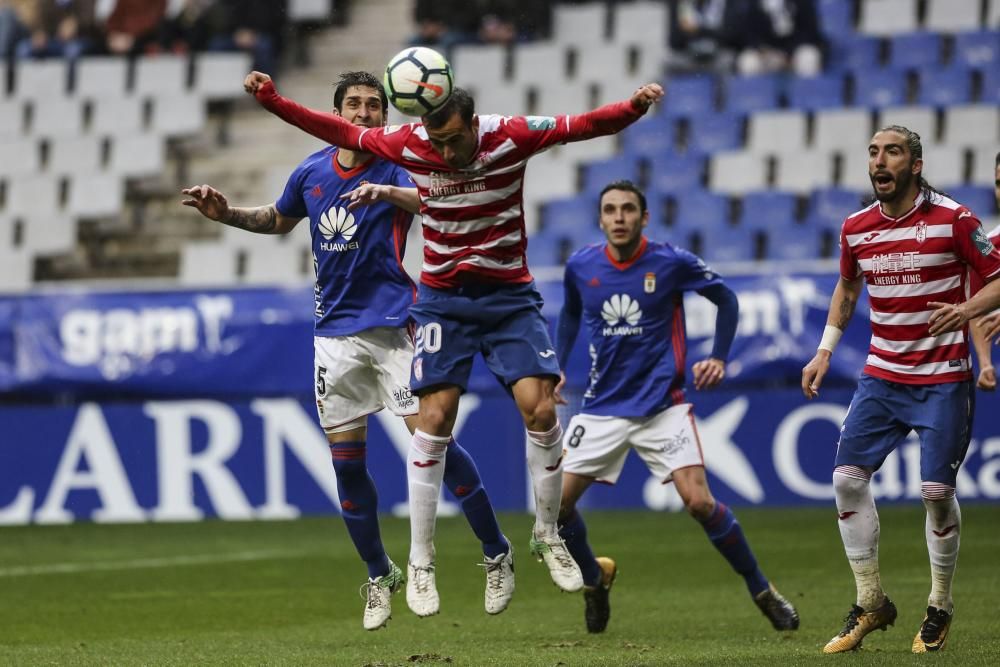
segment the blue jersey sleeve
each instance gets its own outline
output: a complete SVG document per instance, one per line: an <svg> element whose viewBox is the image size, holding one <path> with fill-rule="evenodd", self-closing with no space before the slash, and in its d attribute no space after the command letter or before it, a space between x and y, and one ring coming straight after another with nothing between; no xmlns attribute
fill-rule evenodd
<svg viewBox="0 0 1000 667"><path fill-rule="evenodd" d="M580 327L582 311L582 299L576 286L575 279L571 266L567 266L564 279L564 301L558 320L556 330L556 341L557 357L561 369L565 369Z"/></svg>
<svg viewBox="0 0 1000 667"><path fill-rule="evenodd" d="M677 271L676 280L677 289L681 291L698 291L710 286L723 284L722 278L716 273L699 257L688 251L681 249L673 249L677 257L679 266Z"/></svg>
<svg viewBox="0 0 1000 667"><path fill-rule="evenodd" d="M304 218L308 216L303 190L303 182L306 174L302 164L293 171L289 178L282 194L276 203L276 208L281 215L291 218Z"/></svg>
<svg viewBox="0 0 1000 667"><path fill-rule="evenodd" d="M395 166L393 177L391 184L400 187L415 188L416 186L409 174L403 169Z"/></svg>

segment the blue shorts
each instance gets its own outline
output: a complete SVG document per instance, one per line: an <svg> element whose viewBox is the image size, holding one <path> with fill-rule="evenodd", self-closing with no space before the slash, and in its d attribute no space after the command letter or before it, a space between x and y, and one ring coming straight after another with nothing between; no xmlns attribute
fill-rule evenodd
<svg viewBox="0 0 1000 667"><path fill-rule="evenodd" d="M492 373L508 388L519 379L531 376L559 376L560 370L545 320L541 313L542 299L533 283L511 285L472 285L454 289L435 289L420 284L417 301L409 310L417 326L414 356L411 372L411 390L415 393L432 386L444 384L455 385L466 391L475 355L481 354Z"/></svg>
<svg viewBox="0 0 1000 667"><path fill-rule="evenodd" d="M920 466L921 480L955 486L958 467L965 458L970 441L975 395L971 381L925 385L909 385L884 380L863 374L844 422L834 465L856 465L878 469L890 452L905 440L911 431L916 431L920 442Z"/></svg>

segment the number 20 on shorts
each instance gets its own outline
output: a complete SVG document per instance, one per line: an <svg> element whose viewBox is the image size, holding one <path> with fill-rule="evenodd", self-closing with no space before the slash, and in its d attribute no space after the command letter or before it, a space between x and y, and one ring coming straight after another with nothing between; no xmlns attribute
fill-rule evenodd
<svg viewBox="0 0 1000 667"><path fill-rule="evenodd" d="M416 330L415 343L415 355L419 355L425 351L428 353L435 353L439 351L441 347L442 337L442 330L440 324L435 322L431 322L420 327Z"/></svg>

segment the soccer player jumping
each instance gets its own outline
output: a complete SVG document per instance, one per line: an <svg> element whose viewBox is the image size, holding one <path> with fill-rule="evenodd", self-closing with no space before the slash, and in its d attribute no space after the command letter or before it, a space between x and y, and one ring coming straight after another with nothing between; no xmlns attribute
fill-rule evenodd
<svg viewBox="0 0 1000 667"><path fill-rule="evenodd" d="M439 601L434 580L433 533L445 451L452 439L460 396L465 391L475 355L481 354L492 372L510 390L527 428L527 464L536 503L535 525L530 541L531 552L546 563L555 584L567 592L583 588L581 573L558 534L557 521L561 489L562 431L556 416L554 389L561 373L541 310L541 299L526 265L523 184L527 159L555 144L615 133L640 118L664 93L658 83L641 86L629 99L578 115L547 117L510 117L476 114L472 96L456 88L447 102L422 122L384 128L359 128L334 115L310 110L278 95L268 75L253 71L244 85L272 113L312 134L337 145L370 152L405 167L418 187L425 241L424 262L417 302L411 311L418 327L410 386L420 397L419 416L408 459L411 544L407 601L420 617L438 613ZM486 567L512 569L512 553L509 549Z"/></svg>
<svg viewBox="0 0 1000 667"><path fill-rule="evenodd" d="M889 126L875 134L868 147L870 177L877 201L846 218L841 233L840 277L834 290L825 331L814 358L802 370L802 389L807 399L815 398L830 364L830 356L854 312L864 278L870 298L872 336L869 354L841 432L833 474L839 529L857 587L857 597L846 618L844 627L823 649L826 654L858 649L867 633L893 625L898 612L882 588L878 560L879 520L870 486L871 475L912 430L920 437L921 494L927 511L925 529L931 569L931 588L926 615L911 645L916 654L943 648L953 616L952 584L959 548L961 518L955 491L957 470L967 455L975 399L965 319L953 316L966 296L970 269L990 284L979 295L997 293L1000 258L972 211L930 187L923 177L922 147L919 135L901 126Z"/></svg>
<svg viewBox="0 0 1000 667"><path fill-rule="evenodd" d="M582 320L588 335L592 364L580 414L573 417L566 430L560 532L582 572L585 585L585 621L589 632L603 632L610 618L609 592L618 570L610 557L595 558L587 541L586 526L575 504L594 481L616 482L630 449L634 448L658 480L673 482L687 510L702 526L711 542L737 573L742 576L756 604L778 630L796 630L800 620L794 607L773 587L761 571L740 525L729 508L714 499L708 486L693 410L684 393L686 341L682 297L685 291L695 291L718 306L715 339L711 355L692 366L695 389L716 387L724 378L726 360L738 324L738 304L736 296L699 257L667 244L648 240L643 233L649 217L644 194L628 180L609 183L600 194L599 225L607 237L607 245L592 245L574 254L566 264L565 298L557 329L557 348L561 367L565 368Z"/></svg>

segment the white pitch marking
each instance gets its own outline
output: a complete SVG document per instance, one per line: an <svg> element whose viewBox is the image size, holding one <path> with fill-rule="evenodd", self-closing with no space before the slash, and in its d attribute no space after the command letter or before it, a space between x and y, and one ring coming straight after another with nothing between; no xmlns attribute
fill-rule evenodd
<svg viewBox="0 0 1000 667"><path fill-rule="evenodd" d="M96 571L111 571L180 566L290 558L301 556L306 552L270 551L251 551L226 554L209 554L139 559L120 561L55 563L43 565L0 568L0 577L14 577L55 574L65 574Z"/></svg>

